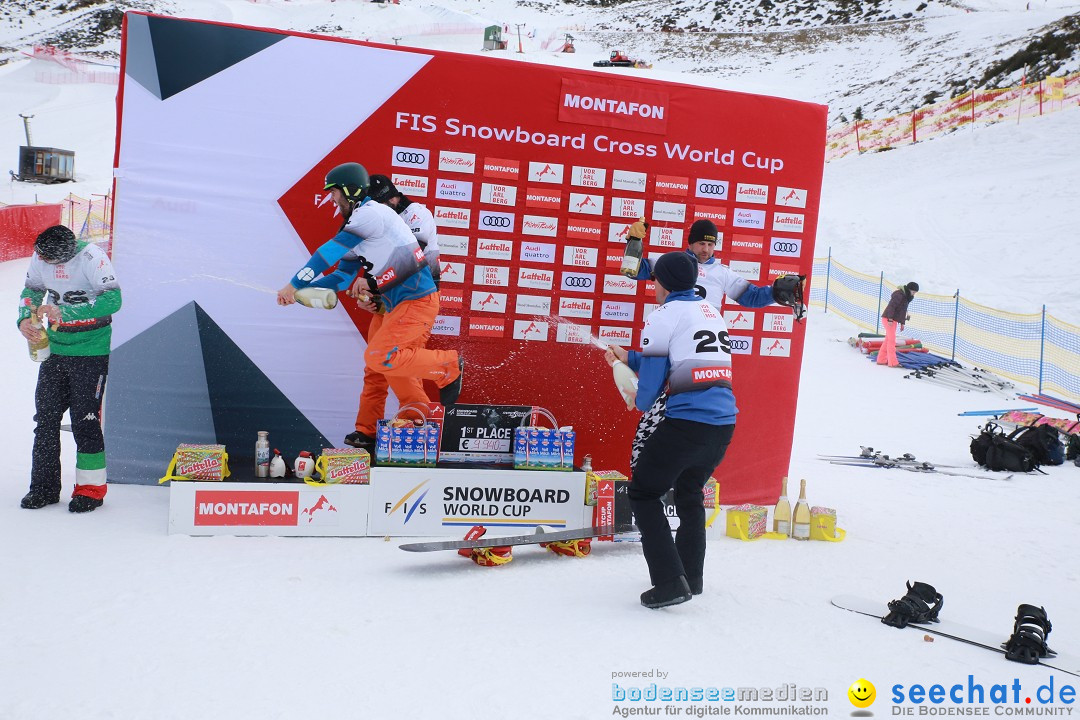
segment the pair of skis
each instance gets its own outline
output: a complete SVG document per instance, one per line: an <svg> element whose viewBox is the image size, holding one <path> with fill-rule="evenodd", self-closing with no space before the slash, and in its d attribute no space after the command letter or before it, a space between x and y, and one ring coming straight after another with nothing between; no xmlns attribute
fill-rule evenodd
<svg viewBox="0 0 1080 720"><path fill-rule="evenodd" d="M1003 476L964 472L960 472L961 466L941 465L927 461L918 460L914 455L907 453L897 457L892 457L875 450L871 447L862 447L859 455L818 455L819 459L826 460L831 464L861 467L869 467L889 469L900 469L913 472L938 474L948 476L967 477L979 479L1008 480L1012 478L1012 474Z"/></svg>

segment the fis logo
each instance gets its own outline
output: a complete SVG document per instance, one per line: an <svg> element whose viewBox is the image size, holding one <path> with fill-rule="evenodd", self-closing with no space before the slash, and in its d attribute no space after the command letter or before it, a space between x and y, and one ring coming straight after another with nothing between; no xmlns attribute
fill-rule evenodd
<svg viewBox="0 0 1080 720"><path fill-rule="evenodd" d="M400 510L404 518L403 524L407 524L411 519L413 515L418 513L422 515L426 514L427 510L426 503L423 502L430 489L421 490L429 481L425 480L404 494L397 502L392 505L389 503L384 503L384 514L388 516L392 516ZM415 499L412 498L419 493Z"/></svg>

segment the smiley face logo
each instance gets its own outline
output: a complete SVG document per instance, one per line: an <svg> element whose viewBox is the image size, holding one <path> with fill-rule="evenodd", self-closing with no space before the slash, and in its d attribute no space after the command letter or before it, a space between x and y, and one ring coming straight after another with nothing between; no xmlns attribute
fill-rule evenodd
<svg viewBox="0 0 1080 720"><path fill-rule="evenodd" d="M848 695L849 699L854 706L858 708L867 708L876 700L876 690L873 684L865 679L859 679L850 686L848 690Z"/></svg>

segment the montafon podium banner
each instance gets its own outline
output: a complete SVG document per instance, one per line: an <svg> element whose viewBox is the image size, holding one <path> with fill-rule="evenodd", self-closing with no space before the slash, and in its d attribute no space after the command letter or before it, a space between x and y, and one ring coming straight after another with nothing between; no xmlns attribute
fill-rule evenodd
<svg viewBox="0 0 1080 720"><path fill-rule="evenodd" d="M630 441L639 415L625 410L596 341L637 348L644 319L655 307L652 283L637 283L618 274L628 224L643 216L651 226L646 248L651 255L685 248L689 225L697 218L711 218L723 234L717 248L723 262L755 284L770 284L779 274L811 271L823 166L826 107L815 104L598 72L128 12L125 21L116 155L115 262L126 300L115 322L113 366L106 409L110 479L137 483L156 479L179 442L224 442L237 469L249 464L258 429L287 455L339 445L352 428L361 389L367 315L346 298L333 311L275 305L275 294L342 222L321 181L331 167L352 160L391 177L401 190L435 214L442 253L440 312L430 346L459 348L468 367L461 402L540 405L577 431L577 457L592 454L594 468L628 470ZM726 303L739 413L734 443L719 472L722 502L767 501L775 497L790 457L804 330L786 307L743 308Z"/></svg>

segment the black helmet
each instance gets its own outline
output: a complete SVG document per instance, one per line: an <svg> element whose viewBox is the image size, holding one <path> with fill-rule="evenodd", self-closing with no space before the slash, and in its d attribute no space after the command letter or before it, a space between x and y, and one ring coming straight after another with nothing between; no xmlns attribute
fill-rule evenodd
<svg viewBox="0 0 1080 720"><path fill-rule="evenodd" d="M38 235L34 245L34 249L43 261L53 264L60 264L65 263L72 259L77 253L77 239L73 232L65 226L56 225L47 228Z"/></svg>
<svg viewBox="0 0 1080 720"><path fill-rule="evenodd" d="M368 196L379 203L386 203L392 198L400 195L400 192L393 183L389 177L380 174L370 175L370 183L368 191Z"/></svg>
<svg viewBox="0 0 1080 720"><path fill-rule="evenodd" d="M347 199L354 203L358 203L366 196L369 185L369 177L365 167L358 163L350 162L336 166L326 174L324 191L337 187L343 191Z"/></svg>

